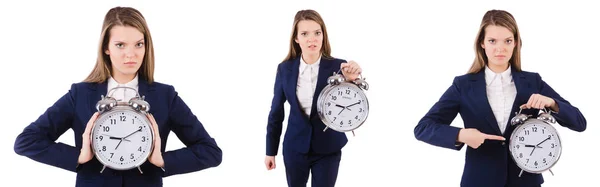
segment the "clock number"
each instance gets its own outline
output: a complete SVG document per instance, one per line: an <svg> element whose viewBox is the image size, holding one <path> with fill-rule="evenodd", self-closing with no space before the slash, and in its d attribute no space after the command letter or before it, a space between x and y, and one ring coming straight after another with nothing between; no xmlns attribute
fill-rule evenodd
<svg viewBox="0 0 600 187"><path fill-rule="evenodd" d="M134 159L134 154L132 153L131 152L130 159Z"/></svg>
<svg viewBox="0 0 600 187"><path fill-rule="evenodd" d="M350 121L349 119L348 124L351 124L351 120Z"/></svg>
<svg viewBox="0 0 600 187"><path fill-rule="evenodd" d="M529 161L529 159L526 159L526 163L530 162Z"/></svg>
<svg viewBox="0 0 600 187"><path fill-rule="evenodd" d="M126 116L120 116L120 121L126 121Z"/></svg>
<svg viewBox="0 0 600 187"><path fill-rule="evenodd" d="M135 124L135 122L133 118L132 120L132 124Z"/></svg>
<svg viewBox="0 0 600 187"><path fill-rule="evenodd" d="M538 165L537 161L535 161L534 164L536 167Z"/></svg>
<svg viewBox="0 0 600 187"><path fill-rule="evenodd" d="M106 146L103 146L102 149L102 151L106 151Z"/></svg>
<svg viewBox="0 0 600 187"><path fill-rule="evenodd" d="M519 158L523 158L523 154L521 153L519 153Z"/></svg>
<svg viewBox="0 0 600 187"><path fill-rule="evenodd" d="M336 96L332 96L332 100L337 100L337 97Z"/></svg>
<svg viewBox="0 0 600 187"><path fill-rule="evenodd" d="M524 141L524 137L519 137L519 141Z"/></svg>
<svg viewBox="0 0 600 187"><path fill-rule="evenodd" d="M138 130L141 131L142 130L142 126L139 126Z"/></svg>
<svg viewBox="0 0 600 187"><path fill-rule="evenodd" d="M358 119L358 115L354 117L356 118L354 119Z"/></svg>
<svg viewBox="0 0 600 187"><path fill-rule="evenodd" d="M520 145L516 145L516 148L519 149L520 147Z"/></svg>
<svg viewBox="0 0 600 187"><path fill-rule="evenodd" d="M551 135L548 135L548 139L551 139Z"/></svg>
<svg viewBox="0 0 600 187"><path fill-rule="evenodd" d="M350 94L351 91L350 90L346 90L346 94Z"/></svg>
<svg viewBox="0 0 600 187"><path fill-rule="evenodd" d="M122 155L119 160L122 161L124 161L124 159Z"/></svg>
<svg viewBox="0 0 600 187"><path fill-rule="evenodd" d="M103 131L105 132L109 132L110 129L109 126L103 126Z"/></svg>
<svg viewBox="0 0 600 187"><path fill-rule="evenodd" d="M117 120L116 122L116 119L110 119L110 124L112 125L116 124Z"/></svg>
<svg viewBox="0 0 600 187"><path fill-rule="evenodd" d="M109 153L111 154L110 158L113 158L114 154L115 153Z"/></svg>
<svg viewBox="0 0 600 187"><path fill-rule="evenodd" d="M551 153L550 151L549 156L552 156L552 152Z"/></svg>
<svg viewBox="0 0 600 187"><path fill-rule="evenodd" d="M529 130L525 130L525 135L529 135L529 133L530 135Z"/></svg>
<svg viewBox="0 0 600 187"><path fill-rule="evenodd" d="M142 151L141 146L138 148L139 153L140 152Z"/></svg>
<svg viewBox="0 0 600 187"><path fill-rule="evenodd" d="M331 111L328 111L327 115L331 115Z"/></svg>
<svg viewBox="0 0 600 187"><path fill-rule="evenodd" d="M551 145L551 148L554 148L555 146L555 144L553 142Z"/></svg>
<svg viewBox="0 0 600 187"><path fill-rule="evenodd" d="M543 130L542 128L542 134L546 133L545 132L544 128Z"/></svg>
<svg viewBox="0 0 600 187"><path fill-rule="evenodd" d="M343 121L342 122L341 120L340 125L343 125Z"/></svg>
<svg viewBox="0 0 600 187"><path fill-rule="evenodd" d="M361 108L359 108L359 112L362 112L364 110Z"/></svg>
<svg viewBox="0 0 600 187"><path fill-rule="evenodd" d="M342 95L344 93L342 91L338 91L338 95Z"/></svg>
<svg viewBox="0 0 600 187"><path fill-rule="evenodd" d="M532 127L532 131L535 132L537 132L537 127Z"/></svg>
<svg viewBox="0 0 600 187"><path fill-rule="evenodd" d="M103 140L103 136L99 136L98 138L102 141Z"/></svg>
<svg viewBox="0 0 600 187"><path fill-rule="evenodd" d="M546 161L546 158L543 158L543 162L545 165Z"/></svg>
<svg viewBox="0 0 600 187"><path fill-rule="evenodd" d="M354 97L355 99L357 94L355 92Z"/></svg>
<svg viewBox="0 0 600 187"><path fill-rule="evenodd" d="M333 119L334 122L337 118L338 117L334 117L334 121Z"/></svg>
<svg viewBox="0 0 600 187"><path fill-rule="evenodd" d="M145 142L146 140L145 136L142 136L142 142Z"/></svg>
<svg viewBox="0 0 600 187"><path fill-rule="evenodd" d="M327 104L328 107L332 105L331 104L329 101Z"/></svg>

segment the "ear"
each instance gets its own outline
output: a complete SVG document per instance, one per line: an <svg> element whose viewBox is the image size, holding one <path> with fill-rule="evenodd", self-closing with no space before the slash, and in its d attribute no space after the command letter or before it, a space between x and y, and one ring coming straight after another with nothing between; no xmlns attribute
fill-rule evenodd
<svg viewBox="0 0 600 187"><path fill-rule="evenodd" d="M297 43L299 43L299 39L298 41L297 37L293 40Z"/></svg>
<svg viewBox="0 0 600 187"><path fill-rule="evenodd" d="M482 43L480 44L483 49L485 49L485 47L484 43Z"/></svg>
<svg viewBox="0 0 600 187"><path fill-rule="evenodd" d="M106 51L105 49L105 54L108 55L110 55L110 51L107 49Z"/></svg>

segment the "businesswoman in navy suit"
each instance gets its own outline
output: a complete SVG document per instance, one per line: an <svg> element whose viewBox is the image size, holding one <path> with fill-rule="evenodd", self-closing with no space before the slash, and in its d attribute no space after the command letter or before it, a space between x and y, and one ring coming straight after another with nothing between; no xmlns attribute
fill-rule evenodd
<svg viewBox="0 0 600 187"><path fill-rule="evenodd" d="M290 106L288 124L283 143L283 157L289 187L296 187L305 186L312 171L312 187L327 187L334 186L336 182L341 155L341 150L347 142L347 138L344 133L328 130L323 132L325 126L320 120L316 110L316 103L318 95L326 85L327 78L340 70L347 80L355 80L361 72L361 67L354 61L347 62L330 56L331 50L325 25L320 15L315 10L301 10L295 15L290 44L289 53L283 62L278 65L271 108L268 118L266 141L266 155L265 164L268 170L276 168L275 160L278 150L284 117L284 102L288 102Z"/></svg>
<svg viewBox="0 0 600 187"><path fill-rule="evenodd" d="M25 156L33 160L77 173L76 186L88 187L141 186L162 186L162 177L188 173L218 166L222 159L222 151L191 110L178 95L173 86L156 82L153 77L154 71L154 57L153 42L145 19L140 12L135 9L126 7L116 7L109 10L105 15L96 65L88 77L81 83L72 84L70 90L51 106L36 120L26 127L16 139L14 149L17 154ZM103 165L93 156L90 143L90 130L98 115L95 106L96 102L111 89L117 86L127 86L138 90L150 105L150 118L155 136L154 148L148 160L141 167L142 175L137 169L118 171L107 168L100 174ZM173 131L186 147L176 150L165 152L165 144L170 131ZM68 145L55 141L70 128L75 134L75 146ZM115 90L114 98L126 101L135 95L135 91L127 92L122 90Z"/></svg>
<svg viewBox="0 0 600 187"><path fill-rule="evenodd" d="M521 107L524 113L536 116L540 109L548 108L559 124L572 130L580 132L586 130L586 120L579 110L562 97L545 82L538 73L523 71L521 67L520 50L522 45L519 31L515 19L510 13L500 10L490 10L484 15L475 44L476 56L471 68L467 74L455 77L452 84L435 104L418 123L413 132L417 139L432 145L457 150L467 145L465 165L460 186L467 187L528 187L541 186L543 179L541 174L533 174L525 172L519 177L520 170L510 156L508 145L509 139L514 127L508 124L510 120ZM460 112L464 124L464 128L449 126Z"/></svg>

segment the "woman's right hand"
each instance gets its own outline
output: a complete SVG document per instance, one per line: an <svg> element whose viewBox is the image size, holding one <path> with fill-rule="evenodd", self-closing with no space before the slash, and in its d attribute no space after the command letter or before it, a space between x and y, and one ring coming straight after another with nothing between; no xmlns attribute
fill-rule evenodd
<svg viewBox="0 0 600 187"><path fill-rule="evenodd" d="M82 146L80 154L78 158L78 162L79 164L83 164L89 161L93 158L94 155L91 149L91 137L90 139L91 133L91 129L99 114L98 112L95 112L88 122L86 126L86 128L82 136Z"/></svg>
<svg viewBox="0 0 600 187"><path fill-rule="evenodd" d="M504 141L505 139L504 137L495 135L491 135L483 133L482 134L479 130L472 128L468 128L466 129L462 129L459 131L458 140L459 142L464 143L471 147L471 148L476 149L482 144L483 144L486 139L493 140L499 140Z"/></svg>
<svg viewBox="0 0 600 187"><path fill-rule="evenodd" d="M275 161L275 156L266 156L265 161L265 163L267 170L271 170L276 168Z"/></svg>

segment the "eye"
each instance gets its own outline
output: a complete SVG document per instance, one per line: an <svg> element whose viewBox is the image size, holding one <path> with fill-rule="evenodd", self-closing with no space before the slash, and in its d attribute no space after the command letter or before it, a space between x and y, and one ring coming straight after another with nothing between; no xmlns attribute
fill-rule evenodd
<svg viewBox="0 0 600 187"><path fill-rule="evenodd" d="M114 45L118 48L123 48L124 45L122 43L118 43Z"/></svg>
<svg viewBox="0 0 600 187"><path fill-rule="evenodd" d="M316 33L317 37L318 36L322 34L322 32L318 31Z"/></svg>
<svg viewBox="0 0 600 187"><path fill-rule="evenodd" d="M508 44L510 44L514 41L510 39L506 40L507 45Z"/></svg>
<svg viewBox="0 0 600 187"><path fill-rule="evenodd" d="M491 44L494 44L495 42L495 40L493 39L491 39L487 41Z"/></svg>
<svg viewBox="0 0 600 187"><path fill-rule="evenodd" d="M135 46L139 48L144 46L144 43L142 42L140 42L136 44L137 45Z"/></svg>
<svg viewBox="0 0 600 187"><path fill-rule="evenodd" d="M303 33L305 32L301 33L301 36L306 36L307 34L308 33Z"/></svg>

